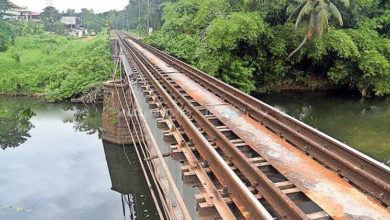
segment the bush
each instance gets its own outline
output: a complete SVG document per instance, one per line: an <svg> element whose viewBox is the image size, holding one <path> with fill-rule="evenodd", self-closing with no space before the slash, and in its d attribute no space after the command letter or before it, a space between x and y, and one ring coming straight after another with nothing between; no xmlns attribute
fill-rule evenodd
<svg viewBox="0 0 390 220"><path fill-rule="evenodd" d="M109 42L106 36L100 35L89 41L82 41L69 37L65 37L46 33L42 33L38 35L31 35L16 37L14 45L6 52L0 53L0 77L1 91L9 93L28 93L32 92L45 93L48 99L53 100L69 99L79 94L100 86L102 81L109 79L111 67L109 46Z"/></svg>
<svg viewBox="0 0 390 220"><path fill-rule="evenodd" d="M334 87L349 87L366 95L373 93L378 96L390 94L390 38L390 5L379 0L357 0L353 1L350 8L346 8L342 3L336 3L344 19L345 29L336 29L330 24L329 33L322 38L312 39L289 60L287 55L295 49L302 39L302 33L294 34L294 24L286 22L285 10L291 1L242 1L208 0L180 0L164 4L163 14L164 26L144 40L149 43L176 57L192 64L211 75L215 76L247 93L255 90L264 92L288 86L314 89L323 85ZM313 79L319 81L313 83Z"/></svg>

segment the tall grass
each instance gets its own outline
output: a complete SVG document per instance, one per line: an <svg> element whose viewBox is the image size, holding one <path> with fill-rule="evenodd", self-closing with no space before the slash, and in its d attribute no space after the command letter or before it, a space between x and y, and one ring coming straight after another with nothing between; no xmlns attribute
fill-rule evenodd
<svg viewBox="0 0 390 220"><path fill-rule="evenodd" d="M46 33L41 34L17 37L13 46L9 47L7 51L0 53L0 91L4 93L44 93L48 99L55 100L67 99L88 91L96 87L100 86L102 81L109 79L111 66L110 58L109 43L108 38L102 34L88 41L82 41L69 37L60 36Z"/></svg>

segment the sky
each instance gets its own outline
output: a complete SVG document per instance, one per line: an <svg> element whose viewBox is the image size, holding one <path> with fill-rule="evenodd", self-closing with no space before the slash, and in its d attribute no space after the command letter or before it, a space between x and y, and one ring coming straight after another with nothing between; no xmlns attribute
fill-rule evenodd
<svg viewBox="0 0 390 220"><path fill-rule="evenodd" d="M67 8L76 9L76 11L80 11L81 8L85 8L92 9L97 13L108 11L112 9L116 9L119 10L124 8L128 2L128 0L72 0L53 0L53 6L60 11L66 11ZM10 0L20 6L26 6L32 11L36 12L40 12L46 7L45 0Z"/></svg>

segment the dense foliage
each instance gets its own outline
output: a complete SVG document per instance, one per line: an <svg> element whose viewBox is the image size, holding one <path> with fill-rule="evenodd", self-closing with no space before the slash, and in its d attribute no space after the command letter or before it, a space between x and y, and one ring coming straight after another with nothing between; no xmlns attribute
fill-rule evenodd
<svg viewBox="0 0 390 220"><path fill-rule="evenodd" d="M60 34L64 35L66 27L65 24L61 23L60 20L62 16L58 11L58 10L53 7L49 6L51 7L46 7L42 13L41 14L41 21L46 31L58 34Z"/></svg>
<svg viewBox="0 0 390 220"><path fill-rule="evenodd" d="M348 87L358 90L364 95L372 93L379 95L390 94L390 38L390 5L384 0L353 0L349 6L345 0L331 1L338 10L333 12L336 19L329 19L329 30L327 34L317 34L323 37L314 37L308 40L300 50L290 58L287 57L301 42L311 24L310 13L306 13L299 19L308 20L308 24L298 26L296 35L293 22L287 22L292 6L314 1L312 0L266 0L262 1L250 0L180 0L176 2L167 2L163 4L163 19L164 23L161 29L145 40L150 43L177 57L190 63L210 74L214 75L246 92L256 91L266 91L282 88L311 88ZM326 13L319 17L326 20L316 21L328 29L328 18L333 13L328 11L324 5L318 13ZM326 0L317 2L329 4Z"/></svg>
<svg viewBox="0 0 390 220"><path fill-rule="evenodd" d="M13 45L9 47L7 51L0 53L0 76L1 92L8 93L44 93L48 99L54 100L67 99L71 98L100 86L102 81L109 79L111 66L109 47L109 42L106 36L101 35L89 40L77 40L73 38L60 36L43 32L35 34L30 34L16 37Z"/></svg>

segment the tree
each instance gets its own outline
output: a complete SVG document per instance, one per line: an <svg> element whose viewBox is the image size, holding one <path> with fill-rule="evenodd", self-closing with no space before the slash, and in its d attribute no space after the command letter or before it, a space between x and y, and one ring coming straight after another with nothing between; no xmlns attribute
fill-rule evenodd
<svg viewBox="0 0 390 220"><path fill-rule="evenodd" d="M11 45L14 38L14 33L12 29L12 26L7 22L0 20L0 52L2 52L6 51L9 46Z"/></svg>
<svg viewBox="0 0 390 220"><path fill-rule="evenodd" d="M68 16L76 16L76 13L74 9L67 9L65 15Z"/></svg>
<svg viewBox="0 0 390 220"><path fill-rule="evenodd" d="M8 1L6 0L0 0L0 17L1 19L4 13L4 10L6 10L8 6Z"/></svg>
<svg viewBox="0 0 390 220"><path fill-rule="evenodd" d="M6 0L0 0L0 10L5 10L8 5L8 1Z"/></svg>
<svg viewBox="0 0 390 220"><path fill-rule="evenodd" d="M309 38L310 39L313 37L322 37L323 34L328 31L329 18L333 15L336 18L340 25L343 25L343 20L340 12L336 6L329 0L299 0L287 8L287 14L291 16L287 19L290 20L294 15L298 14L295 24L295 30L297 33L299 26L302 22L304 18L308 18L306 26L306 31L304 39L298 47L291 53L290 52L289 58L299 51ZM347 7L349 7L349 0L339 0ZM292 9L295 7L294 11ZM296 7L297 2L298 6Z"/></svg>
<svg viewBox="0 0 390 220"><path fill-rule="evenodd" d="M92 9L88 9L84 8L82 9L81 10L80 16L81 20L81 26L85 27L90 30L92 30L96 32L100 32L103 27L104 27L105 23L105 19L99 14L95 14L93 10Z"/></svg>
<svg viewBox="0 0 390 220"><path fill-rule="evenodd" d="M46 7L41 14L41 20L45 22L53 23L59 21L61 17L61 15L55 7L49 6L50 7Z"/></svg>
<svg viewBox="0 0 390 220"><path fill-rule="evenodd" d="M53 32L59 34L63 34L65 31L65 25L61 24L59 21L60 21L61 15L58 11L58 10L53 7L49 6L50 7L46 7L41 14L41 20L43 21L44 25L46 31Z"/></svg>

